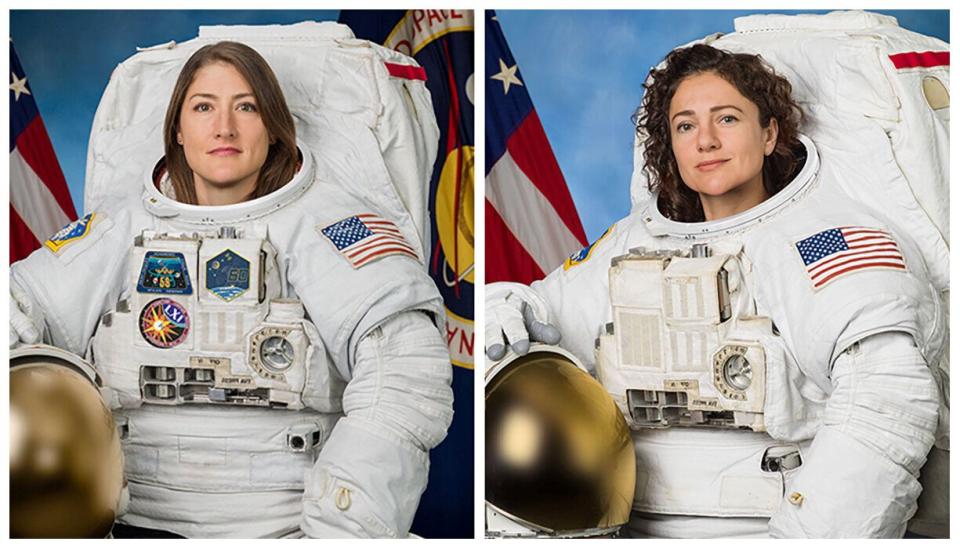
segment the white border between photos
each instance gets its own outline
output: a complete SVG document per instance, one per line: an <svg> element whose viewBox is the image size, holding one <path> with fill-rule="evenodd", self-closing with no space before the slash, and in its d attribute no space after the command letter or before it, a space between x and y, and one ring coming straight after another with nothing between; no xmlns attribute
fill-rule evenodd
<svg viewBox="0 0 960 549"><path fill-rule="evenodd" d="M647 1L599 0L595 1L531 0L468 0L413 2L362 0L350 2L330 1L200 0L193 2L182 0L161 1L151 0L137 3L137 9L308 9L341 8L346 2L352 8L372 9L387 8L454 8L475 10L475 67L483 70L485 41L483 9L534 9L753 9L904 9L951 9L951 1L940 0L911 3L901 1L816 1L804 2L743 0L714 2L703 0ZM474 470L475 490L473 540L418 540L416 545L441 544L445 547L467 547L476 544L516 543L511 541L482 540L484 512L481 496L484 491L483 366L484 332L481 328L484 322L483 291L485 260L484 185L478 168L485 165L485 133L484 128L485 86L475 85L475 105L475 227L475 299L475 366L474 370L475 438ZM130 3L116 0L71 2L42 0L9 0L0 18L0 30L9 37L9 9L130 9ZM9 407L8 376L3 376L0 382L0 452L9 469L8 444ZM9 296L9 246L5 244L2 259L3 276L0 285L1 295ZM741 547L761 542L757 540L709 540L711 547ZM164 540L117 540L110 542L131 547L134 543L157 547L168 542ZM9 503L9 475L0 475L0 498ZM642 545L668 543L690 547L703 541L637 541ZM0 536L7 538L9 531L9 513L0 513ZM9 174L9 156L0 154L0 174ZM342 544L385 544L392 540L334 542L336 546ZM947 546L950 540L923 540L924 547ZM9 207L0 212L0 226L9 228ZM9 204L9 184L0 184L0 198ZM956 29L960 19L957 10L952 10L950 16L951 29ZM566 542L593 547L600 543L611 543L605 540ZM231 541L230 546L252 547L255 542L249 540ZM0 321L8 322L8 302L0 309ZM951 503L954 510L960 509L960 499L955 490ZM5 108L0 119L5 127L9 124L9 111ZM951 145L951 159L958 159L956 139ZM958 192L953 192L951 211L957 211ZM4 73L9 74L9 56L3 56ZM552 545L565 541L541 540L533 543ZM209 544L210 540L186 540L188 544ZM94 539L75 542L82 546L98 542ZM957 471L957 458L951 458L951 469ZM37 542L14 540L19 546ZM951 78L951 89L956 89L956 77ZM807 542L793 540L785 542L794 545ZM956 133L956 122L952 122L951 132ZM9 140L9 132L4 132L4 140ZM951 233L951 241L956 238L955 229ZM612 543L629 543L623 539ZM5 363L9 351L4 351ZM916 540L903 540L909 544Z"/></svg>

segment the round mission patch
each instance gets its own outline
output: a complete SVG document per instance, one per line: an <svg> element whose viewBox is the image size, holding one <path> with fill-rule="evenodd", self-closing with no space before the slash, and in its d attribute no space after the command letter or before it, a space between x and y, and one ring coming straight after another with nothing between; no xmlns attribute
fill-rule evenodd
<svg viewBox="0 0 960 549"><path fill-rule="evenodd" d="M159 298L148 303L143 309L140 315L139 331L146 341L156 348L171 348L181 343L185 340L189 330L189 317L184 307L172 299L164 298Z"/></svg>

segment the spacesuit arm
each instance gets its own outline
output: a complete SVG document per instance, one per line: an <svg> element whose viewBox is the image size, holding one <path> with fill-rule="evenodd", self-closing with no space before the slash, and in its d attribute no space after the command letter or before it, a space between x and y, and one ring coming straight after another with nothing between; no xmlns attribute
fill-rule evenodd
<svg viewBox="0 0 960 549"><path fill-rule="evenodd" d="M452 369L448 352L441 335L429 316L422 311L405 311L390 317L362 337L357 347L350 380L343 395L344 418L337 423L313 467L307 474L301 529L309 536L317 538L366 537L406 537L421 495L427 484L430 449L441 442L452 419Z"/></svg>
<svg viewBox="0 0 960 549"><path fill-rule="evenodd" d="M112 218L98 213L91 218L89 229L80 236L61 243L56 252L45 245L26 258L10 266L10 293L11 299L10 338L11 347L19 342L32 343L45 342L82 356L102 314L115 303L121 291L125 263L132 240L126 232L128 218L124 213Z"/></svg>
<svg viewBox="0 0 960 549"><path fill-rule="evenodd" d="M917 476L934 441L938 410L938 396L936 383L912 337L904 332L885 332L864 338L850 346L835 359L830 377L833 389L823 416L823 423L794 478L788 477L785 499L770 522L770 533L775 537L902 537L909 518L915 513L921 488Z"/></svg>

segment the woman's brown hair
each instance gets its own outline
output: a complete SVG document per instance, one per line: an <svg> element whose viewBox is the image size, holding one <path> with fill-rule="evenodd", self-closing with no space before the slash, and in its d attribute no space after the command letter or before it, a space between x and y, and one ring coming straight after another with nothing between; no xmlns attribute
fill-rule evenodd
<svg viewBox="0 0 960 549"><path fill-rule="evenodd" d="M188 164L182 146L177 143L181 110L187 91L199 69L216 62L224 62L233 66L249 84L255 97L259 113L271 140L266 159L260 171L256 186L248 199L254 199L268 194L286 184L297 173L298 157L294 122L276 77L264 58L251 47L237 42L223 41L200 48L187 61L180 73L172 94L165 117L164 130L165 162L178 201L190 204L197 204L197 198L192 170Z"/></svg>
<svg viewBox="0 0 960 549"><path fill-rule="evenodd" d="M778 124L778 139L774 151L765 158L762 170L764 187L771 197L786 185L798 166L797 150L803 150L798 138L802 112L791 96L792 87L784 77L780 76L758 55L731 53L706 45L699 44L675 50L665 57L663 68L651 69L642 104L637 113L637 131L644 145L645 170L650 191L658 193L658 207L661 213L674 221L697 222L705 220L699 195L683 183L672 149L669 110L671 101L680 83L688 77L707 72L713 72L735 87L740 93L758 107L761 127L766 127L775 119Z"/></svg>

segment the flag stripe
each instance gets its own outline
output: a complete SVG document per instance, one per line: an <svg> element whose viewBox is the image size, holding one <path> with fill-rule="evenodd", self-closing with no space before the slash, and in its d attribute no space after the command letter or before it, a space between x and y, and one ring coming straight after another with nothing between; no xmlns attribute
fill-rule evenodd
<svg viewBox="0 0 960 549"><path fill-rule="evenodd" d="M509 150L493 167L487 177L487 199L491 205L499 214L512 234L519 240L543 272L549 272L561 264L569 254L583 247L581 241L573 234L547 199L514 162ZM510 259L504 256L505 262Z"/></svg>
<svg viewBox="0 0 960 549"><path fill-rule="evenodd" d="M41 118L37 116L28 124L17 138L16 147L23 159L49 190L49 194L57 203L69 221L78 218L65 180ZM21 210L24 214L28 215L26 211ZM62 222L57 228L62 227Z"/></svg>
<svg viewBox="0 0 960 549"><path fill-rule="evenodd" d="M403 241L383 235L380 235L364 241L364 245L354 248L348 253L348 257L355 257L368 251L369 249L382 247L383 245L390 244L406 249L411 253L415 253L411 247L406 245Z"/></svg>
<svg viewBox="0 0 960 549"><path fill-rule="evenodd" d="M874 244L858 246L851 246L849 251L836 253L810 265L806 268L811 271L818 269L822 266L835 260L863 254L869 252L875 252L900 251L895 243L887 243L885 244Z"/></svg>
<svg viewBox="0 0 960 549"><path fill-rule="evenodd" d="M359 267L373 260L383 256L400 254L401 255L407 255L415 259L419 259L416 255L405 248L395 247L393 248L388 247L384 248L379 248L368 255L354 259L354 263Z"/></svg>
<svg viewBox="0 0 960 549"><path fill-rule="evenodd" d="M859 255L845 261L833 262L828 265L825 264L822 268L811 271L810 273L815 279L819 277L824 273L842 266L866 260L882 259L901 260L901 256L898 254L873 254L866 256Z"/></svg>
<svg viewBox="0 0 960 549"><path fill-rule="evenodd" d="M880 267L893 268L899 270L905 270L905 265L900 262L871 262L849 267L840 271L834 273L815 283L814 287L817 288L821 287L838 276L860 269L871 267L879 268Z"/></svg>
<svg viewBox="0 0 960 549"><path fill-rule="evenodd" d="M38 242L42 242L71 221L51 192L49 186L45 184L23 158L18 147L10 155L10 205L17 210L25 224Z"/></svg>
<svg viewBox="0 0 960 549"><path fill-rule="evenodd" d="M497 242L497 255L503 255L501 259L497 260L492 253L488 252L485 273L487 283L503 281L522 281L529 282L544 278L545 273L537 264L522 244L510 230L500 215L489 201L485 199L485 226L486 242L490 243Z"/></svg>
<svg viewBox="0 0 960 549"><path fill-rule="evenodd" d="M9 209L10 211L10 254L9 261L12 263L25 258L36 249L40 247L40 242L33 234L11 202Z"/></svg>
<svg viewBox="0 0 960 549"><path fill-rule="evenodd" d="M566 183L536 111L532 110L508 139L507 146L508 152L518 167L549 202L569 231L578 241L577 249L586 246L588 242Z"/></svg>

